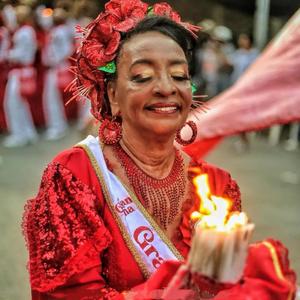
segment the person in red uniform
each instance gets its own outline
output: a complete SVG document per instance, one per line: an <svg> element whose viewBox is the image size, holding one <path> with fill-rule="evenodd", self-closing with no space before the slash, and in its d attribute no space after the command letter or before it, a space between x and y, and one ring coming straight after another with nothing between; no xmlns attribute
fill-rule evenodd
<svg viewBox="0 0 300 300"><path fill-rule="evenodd" d="M219 299L291 299L295 292L295 274L289 267L285 248L279 242L265 241L251 246L245 272L241 281L231 286L216 283L190 273L184 263L190 248L193 226L189 220L190 214L199 204L191 182L192 175L189 171L190 166L197 166L208 175L213 194L233 199L233 210L241 210L239 187L227 172L201 161L196 161L174 146L174 139L183 144L194 141L195 131L189 141L181 139L180 130L184 125L192 104L192 94L189 70L189 62L195 42L195 27L181 21L179 15L166 3L155 4L151 7L140 1L126 1L112 0L106 4L105 9L84 31L85 37L78 52L76 73L78 78L73 87L75 95L89 97L92 105L92 113L101 123L98 137L89 136L74 147L59 154L46 168L37 197L28 202L23 224L30 256L29 264L32 299L177 299L198 299L202 296ZM195 130L194 123L188 123L190 127Z"/></svg>

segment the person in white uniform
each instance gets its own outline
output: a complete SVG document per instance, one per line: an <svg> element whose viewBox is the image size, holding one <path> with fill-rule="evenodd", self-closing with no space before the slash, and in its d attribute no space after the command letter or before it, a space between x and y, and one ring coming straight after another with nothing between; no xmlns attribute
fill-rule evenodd
<svg viewBox="0 0 300 300"><path fill-rule="evenodd" d="M233 72L231 77L232 83L236 82L242 75L246 70L255 60L258 56L259 55L259 51L255 48L254 48L252 44L252 37L244 33L243 33L239 35L238 40L238 49L234 52L232 56Z"/></svg>
<svg viewBox="0 0 300 300"><path fill-rule="evenodd" d="M54 25L49 34L48 41L43 52L43 64L49 68L47 72L46 72L43 96L43 103L47 128L45 136L47 140L55 140L61 138L65 135L68 126L65 114L63 99L63 94L61 85L68 75L70 65L69 58L72 54L74 50L74 37L69 27L66 23L67 16L67 12L60 8L56 8L53 13L53 19Z"/></svg>
<svg viewBox="0 0 300 300"><path fill-rule="evenodd" d="M259 51L253 45L253 40L251 35L245 33L241 33L238 37L237 44L238 42L238 48L233 52L231 61L233 66L233 71L231 75L231 84L234 84L244 73L256 59L259 55ZM234 144L235 150L239 153L249 150L252 141L255 137L255 132L251 132L247 133L243 132L239 134L239 138Z"/></svg>
<svg viewBox="0 0 300 300"><path fill-rule="evenodd" d="M4 147L14 147L23 146L37 140L37 134L27 100L22 92L22 88L31 89L32 93L34 88L33 84L35 79L35 71L33 65L37 48L37 42L34 28L30 25L31 15L31 9L27 6L16 6L16 15L19 27L14 34L12 40L12 47L8 53L8 60L12 67L8 75L8 80L5 91L4 100L4 104L5 116L8 127L9 136L4 141ZM25 86L21 87L21 83L26 81Z"/></svg>

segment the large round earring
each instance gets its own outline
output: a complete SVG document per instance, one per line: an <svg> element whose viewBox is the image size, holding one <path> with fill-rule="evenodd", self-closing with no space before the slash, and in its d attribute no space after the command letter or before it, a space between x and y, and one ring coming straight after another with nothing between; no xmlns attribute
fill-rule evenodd
<svg viewBox="0 0 300 300"><path fill-rule="evenodd" d="M181 145L185 146L190 144L194 142L196 138L197 134L197 127L194 121L189 121L185 123L185 124L181 129L177 131L175 138L176 142ZM186 126L187 125L191 128L192 132L192 134L191 138L187 140L183 140L181 136L181 132L182 128Z"/></svg>
<svg viewBox="0 0 300 300"><path fill-rule="evenodd" d="M103 120L99 128L99 137L102 143L106 144L107 145L113 145L119 142L122 137L122 128L121 123L117 121L115 116L110 120L107 118Z"/></svg>

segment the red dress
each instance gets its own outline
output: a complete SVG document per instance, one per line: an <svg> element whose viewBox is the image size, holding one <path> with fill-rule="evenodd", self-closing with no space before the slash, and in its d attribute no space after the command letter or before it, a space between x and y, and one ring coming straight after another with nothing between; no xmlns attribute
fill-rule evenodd
<svg viewBox="0 0 300 300"><path fill-rule="evenodd" d="M37 197L28 202L25 215L24 229L29 249L30 257L29 265L32 294L32 299L68 299L72 300L81 299L123 299L122 293L146 282L152 282L147 287L160 288L166 285L179 264L171 265L166 269L162 268L161 276L146 281L131 253L125 244L120 231L103 196L100 184L89 160L84 150L80 148L73 148L60 154L46 167ZM231 178L229 174L204 162L200 162L202 170L209 175L210 186L214 194L229 197L235 201L233 209L240 210L240 194L237 184ZM189 212L192 208L192 202L187 200L184 207L182 221L172 240L175 246L185 258L190 248L191 231L188 219ZM260 277L257 282L264 281ZM173 270L169 275L167 270ZM286 299L279 297L275 299Z"/></svg>

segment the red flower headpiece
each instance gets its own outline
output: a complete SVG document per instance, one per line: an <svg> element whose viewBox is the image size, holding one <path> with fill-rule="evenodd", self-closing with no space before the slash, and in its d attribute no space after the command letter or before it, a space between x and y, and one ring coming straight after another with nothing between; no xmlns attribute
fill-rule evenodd
<svg viewBox="0 0 300 300"><path fill-rule="evenodd" d="M107 73L114 73L116 68L114 60L116 58L121 39L121 33L125 33L133 29L139 21L143 19L148 15L155 15L167 17L183 26L193 34L197 32L199 28L190 24L181 22L181 18L177 12L173 11L169 4L164 2L155 4L151 6L139 0L111 0L105 6L105 10L99 14L97 18L90 23L85 29L77 28L82 33L83 37L81 44L77 51L77 55L76 65L73 69L76 77L68 88L74 94L70 101L75 98L86 98L90 99L92 106L91 111L95 118L99 120L103 120L103 113L101 114L106 86L105 79Z"/></svg>

